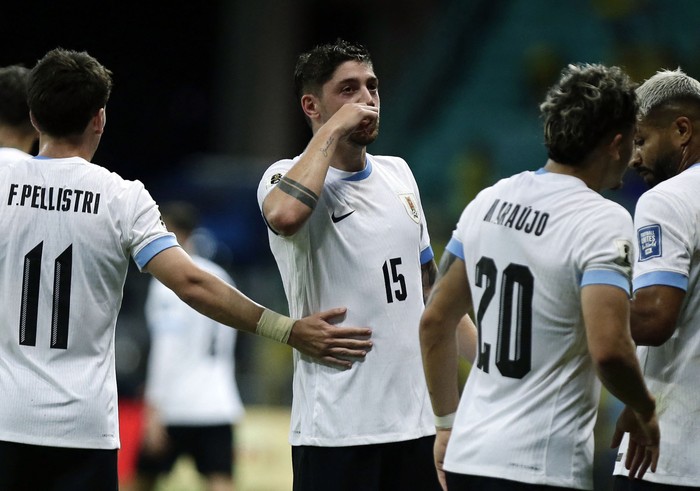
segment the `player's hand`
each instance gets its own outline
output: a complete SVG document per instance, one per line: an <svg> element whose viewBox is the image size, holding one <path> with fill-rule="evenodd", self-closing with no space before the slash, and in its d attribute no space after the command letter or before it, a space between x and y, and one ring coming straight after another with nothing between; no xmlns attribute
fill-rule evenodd
<svg viewBox="0 0 700 491"><path fill-rule="evenodd" d="M377 124L379 119L379 107L361 103L346 103L329 119L328 123L336 124L340 127L342 132L347 136L353 133L368 132L373 131Z"/></svg>
<svg viewBox="0 0 700 491"><path fill-rule="evenodd" d="M336 308L309 316L298 320L294 324L288 340L288 344L304 354L318 359L327 364L341 368L351 368L353 361L346 358L363 359L372 346L371 337L371 329L364 327L339 327L328 323L334 318L341 318L346 312L346 308Z"/></svg>
<svg viewBox="0 0 700 491"><path fill-rule="evenodd" d="M447 487L445 474L443 466L447 446L451 433L451 429L438 429L436 433L434 448L434 461L438 479L443 491L447 491Z"/></svg>
<svg viewBox="0 0 700 491"><path fill-rule="evenodd" d="M619 417L616 426L611 446L614 448L620 445L624 433L630 433L629 443L626 453L625 466L629 471L629 477L641 479L649 468L652 472L656 471L659 455L660 431L657 416L655 411L645 415L633 411L630 407L625 407Z"/></svg>

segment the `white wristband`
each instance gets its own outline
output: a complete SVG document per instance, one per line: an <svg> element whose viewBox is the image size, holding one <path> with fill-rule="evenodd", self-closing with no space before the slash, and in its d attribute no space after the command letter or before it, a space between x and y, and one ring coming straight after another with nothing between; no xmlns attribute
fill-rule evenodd
<svg viewBox="0 0 700 491"><path fill-rule="evenodd" d="M257 324L256 330L256 334L286 344L290 336L293 325L295 321L290 318L265 308Z"/></svg>
<svg viewBox="0 0 700 491"><path fill-rule="evenodd" d="M434 419L435 423L435 427L440 430L444 430L451 429L453 426L455 418L455 412L442 416L438 416L436 415Z"/></svg>

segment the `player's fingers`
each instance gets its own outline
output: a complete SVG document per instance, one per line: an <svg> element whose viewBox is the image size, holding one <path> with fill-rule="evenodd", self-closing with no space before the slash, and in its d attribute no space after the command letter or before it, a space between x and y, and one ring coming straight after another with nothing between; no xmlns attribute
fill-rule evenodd
<svg viewBox="0 0 700 491"><path fill-rule="evenodd" d="M631 439L630 439L627 450L625 462L625 468L629 470L632 464L635 454L637 450L637 444Z"/></svg>
<svg viewBox="0 0 700 491"><path fill-rule="evenodd" d="M640 459L640 464L639 468L635 474L636 478L640 479L643 477L650 465L652 456L650 450L646 449L642 454L643 455Z"/></svg>
<svg viewBox="0 0 700 491"><path fill-rule="evenodd" d="M637 474L644 461L644 447L638 445L635 449L629 469L629 477L634 478Z"/></svg>
<svg viewBox="0 0 700 491"><path fill-rule="evenodd" d="M651 472L656 472L659 456L659 448L660 447L656 446L650 448L651 456L651 461L650 468Z"/></svg>
<svg viewBox="0 0 700 491"><path fill-rule="evenodd" d="M331 335L335 338L346 338L361 342L365 344L369 341L365 340L356 339L358 338L367 338L372 335L372 330L370 328L362 327L335 327L330 331Z"/></svg>
<svg viewBox="0 0 700 491"><path fill-rule="evenodd" d="M338 317L339 318L345 315L348 309L344 307L337 307L339 308L334 308L321 312L318 314L320 318L328 322L334 318Z"/></svg>
<svg viewBox="0 0 700 491"><path fill-rule="evenodd" d="M438 479L443 491L447 491L448 490L446 481L445 472L442 470L437 470Z"/></svg>
<svg viewBox="0 0 700 491"><path fill-rule="evenodd" d="M337 358L333 356L328 355L321 358L322 362L328 365L343 369L347 369L351 368L353 362L348 360Z"/></svg>
<svg viewBox="0 0 700 491"><path fill-rule="evenodd" d="M616 429L613 435L611 442L611 448L618 448L622 440L624 433L624 432L618 429Z"/></svg>
<svg viewBox="0 0 700 491"><path fill-rule="evenodd" d="M364 358L368 352L363 349L356 349L338 348L334 348L329 351L329 356L340 357Z"/></svg>

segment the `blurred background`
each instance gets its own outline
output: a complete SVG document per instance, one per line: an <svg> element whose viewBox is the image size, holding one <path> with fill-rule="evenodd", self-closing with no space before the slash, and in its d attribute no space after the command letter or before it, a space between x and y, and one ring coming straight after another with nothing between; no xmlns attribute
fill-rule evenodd
<svg viewBox="0 0 700 491"><path fill-rule="evenodd" d="M620 65L639 83L659 69L682 67L690 76L700 77L700 35L692 21L700 19L700 2L692 0L359 0L350 3L333 0L92 1L56 1L6 2L0 15L0 65L20 63L30 67L47 51L57 46L87 51L114 72L115 86L107 111L107 129L94 161L130 179L140 179L158 202L177 199L192 201L201 211L200 243L209 256L229 270L239 287L253 299L279 311L286 311L286 301L254 194L264 169L276 160L301 154L310 135L292 90L292 71L297 55L318 43L341 37L367 45L381 82L382 120L380 137L369 149L370 153L400 155L410 164L419 184L437 260L462 209L480 189L509 174L542 166L546 160L537 103L568 62L597 62ZM288 490L291 471L286 437L292 373L290 349L243 333L237 348L237 380L249 414L239 433L238 490ZM139 398L148 350L148 336L142 315L147 277L134 270L128 278L117 334L117 359L121 396ZM604 394L598 428L596 489L606 490L615 453L607 448L619 403ZM607 195L631 210L644 185L635 175L627 175L623 189ZM190 477L186 469L161 487L168 491L201 489Z"/></svg>

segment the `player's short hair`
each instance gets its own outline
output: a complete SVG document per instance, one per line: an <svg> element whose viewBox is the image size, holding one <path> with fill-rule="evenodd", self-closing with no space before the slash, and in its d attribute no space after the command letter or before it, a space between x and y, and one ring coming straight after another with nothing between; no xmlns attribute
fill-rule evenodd
<svg viewBox="0 0 700 491"><path fill-rule="evenodd" d="M14 127L32 130L29 114L29 108L27 102L27 89L29 69L20 65L13 65L0 68L0 124L6 125Z"/></svg>
<svg viewBox="0 0 700 491"><path fill-rule="evenodd" d="M641 119L646 118L650 112L657 108L664 107L670 104L679 103L683 105L688 102L693 102L700 105L700 82L684 73L680 68L673 70L661 70L641 84L636 91L637 97L639 101L638 118Z"/></svg>
<svg viewBox="0 0 700 491"><path fill-rule="evenodd" d="M603 137L614 131L621 132L631 128L635 122L637 103L635 92L636 86L627 75L619 67L596 64L570 64L563 70L559 81L548 90L545 100L540 106L541 115L544 121L544 141L548 151L548 157L556 162L574 166L580 164L585 158L600 142Z"/></svg>
<svg viewBox="0 0 700 491"><path fill-rule="evenodd" d="M363 45L346 41L339 38L333 43L321 44L299 56L294 71L294 84L297 98L309 93L318 94L322 86L331 79L338 66L347 61L356 61L372 67L372 62L369 52Z"/></svg>
<svg viewBox="0 0 700 491"><path fill-rule="evenodd" d="M56 48L45 55L31 71L29 76L28 97L29 106L40 131L56 137L69 137L82 133L91 119L100 109L105 107L110 95L113 84L112 73L86 52L79 52Z"/></svg>

